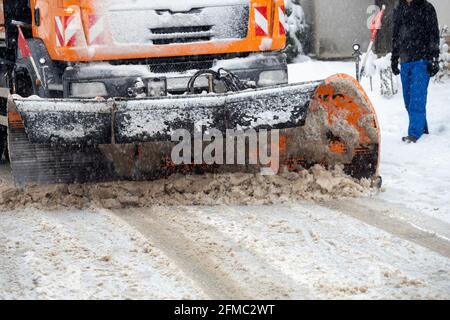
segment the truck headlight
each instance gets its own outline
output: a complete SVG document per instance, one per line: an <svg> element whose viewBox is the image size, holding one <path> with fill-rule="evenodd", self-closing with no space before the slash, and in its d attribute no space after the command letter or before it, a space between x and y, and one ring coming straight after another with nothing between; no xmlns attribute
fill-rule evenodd
<svg viewBox="0 0 450 320"><path fill-rule="evenodd" d="M288 82L288 77L286 71L282 70L268 70L270 71L265 71L261 72L259 78L258 82L258 86L262 86L262 87L275 85L284 84Z"/></svg>
<svg viewBox="0 0 450 320"><path fill-rule="evenodd" d="M108 96L108 92L107 92L105 84L101 82L88 82L84 83L71 83L71 87L70 94L71 97L86 98L104 97Z"/></svg>

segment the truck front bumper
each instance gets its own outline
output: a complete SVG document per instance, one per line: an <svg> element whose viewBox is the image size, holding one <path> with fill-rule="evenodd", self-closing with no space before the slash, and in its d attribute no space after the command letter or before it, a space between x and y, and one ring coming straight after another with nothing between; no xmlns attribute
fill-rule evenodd
<svg viewBox="0 0 450 320"><path fill-rule="evenodd" d="M158 91L158 96L170 94L184 94L187 90L188 83L192 76L200 69L211 69L216 70L223 68L236 74L241 80L250 82L257 87L265 87L288 84L288 75L286 57L281 53L257 53L245 57L233 58L219 58L215 56L199 61L186 60L182 62L156 61L149 60L138 64L96 63L75 65L66 69L63 77L65 98L93 98L99 96L107 98L112 97L130 98L154 96L154 87L162 86L163 90ZM200 77L196 83L196 91L201 92L210 88L208 77Z"/></svg>

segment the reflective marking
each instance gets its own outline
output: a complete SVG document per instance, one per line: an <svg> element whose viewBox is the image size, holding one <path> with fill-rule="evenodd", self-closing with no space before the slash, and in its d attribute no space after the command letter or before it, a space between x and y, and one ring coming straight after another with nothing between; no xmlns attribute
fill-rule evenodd
<svg viewBox="0 0 450 320"><path fill-rule="evenodd" d="M279 13L279 25L280 33L281 35L285 35L287 30L287 19L285 6L280 6L278 11Z"/></svg>
<svg viewBox="0 0 450 320"><path fill-rule="evenodd" d="M255 7L255 14L256 34L258 36L267 36L269 33L269 28L267 14L267 7Z"/></svg>

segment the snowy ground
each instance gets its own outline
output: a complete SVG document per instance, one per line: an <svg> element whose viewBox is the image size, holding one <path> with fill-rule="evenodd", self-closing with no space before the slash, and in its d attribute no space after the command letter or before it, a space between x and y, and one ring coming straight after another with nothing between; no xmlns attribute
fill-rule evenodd
<svg viewBox="0 0 450 320"><path fill-rule="evenodd" d="M429 119L432 134L415 145L405 145L399 139L405 134L407 119L400 95L388 100L369 90L367 81L366 86L379 115L383 139L381 173L384 179L384 192L371 198L332 200L318 203L298 202L287 205L257 206L157 206L146 209L107 210L94 208L82 211L51 212L31 209L0 213L0 299L106 298L155 299L212 298L225 299L334 298L355 299L450 299L450 129L450 84L432 84L430 92ZM353 64L349 62L309 62L290 66L292 81L321 79L338 72L353 74ZM7 168L0 165L0 181L9 181Z"/></svg>
<svg viewBox="0 0 450 320"><path fill-rule="evenodd" d="M432 82L430 88L428 110L428 119L432 135L426 136L415 145L406 145L400 139L407 134L408 118L405 110L401 91L391 99L382 98L379 93L379 78L374 77L374 89L371 93L369 80L365 78L362 82L378 114L382 132L381 167L381 172L384 182L384 193L380 194L380 198L388 201L405 205L423 213L450 223L450 79L445 83L439 84ZM290 77L293 82L323 79L334 73L346 73L354 76L355 72L354 62L327 62L309 61L304 63L290 65Z"/></svg>
<svg viewBox="0 0 450 320"><path fill-rule="evenodd" d="M26 210L22 212L1 213L0 252L0 299L85 299L89 298L104 299L184 299L205 297L201 290L169 261L159 250L154 248L143 236L113 216L94 211L45 212Z"/></svg>
<svg viewBox="0 0 450 320"><path fill-rule="evenodd" d="M1 214L0 243L0 298L63 299L168 299L200 298L231 299L438 299L450 298L450 270L449 229L441 231L449 237L442 239L386 215L374 220L364 215L364 211L349 214L338 202L321 204L299 203L285 206L160 207L111 211L98 209L84 211L48 212L30 210ZM363 203L352 203L354 207L361 207Z"/></svg>

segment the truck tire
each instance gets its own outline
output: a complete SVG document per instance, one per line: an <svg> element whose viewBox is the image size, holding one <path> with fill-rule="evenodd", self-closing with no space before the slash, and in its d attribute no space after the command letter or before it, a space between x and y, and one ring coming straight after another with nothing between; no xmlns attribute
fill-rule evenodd
<svg viewBox="0 0 450 320"><path fill-rule="evenodd" d="M0 126L0 164L3 160L3 159L7 160L7 143L6 138L7 140L6 133L6 127Z"/></svg>

